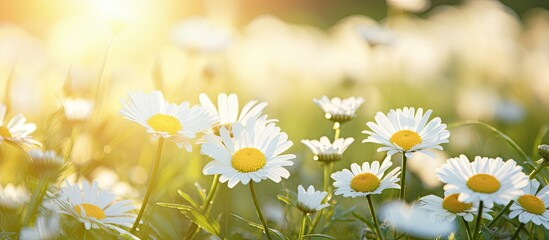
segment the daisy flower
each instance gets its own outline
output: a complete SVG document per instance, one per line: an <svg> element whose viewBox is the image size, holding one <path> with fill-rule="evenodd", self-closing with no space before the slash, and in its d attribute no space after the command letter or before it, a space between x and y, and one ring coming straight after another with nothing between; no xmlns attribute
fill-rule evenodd
<svg viewBox="0 0 549 240"><path fill-rule="evenodd" d="M185 147L187 151L191 151L191 141L198 133L207 131L215 121L213 117L207 110L202 107L197 106L189 107L189 103L185 102L178 105L165 101L162 93L158 91L154 91L149 94L138 92L129 92L129 101L122 101L123 108L119 112L127 119L136 122L144 126L151 135L153 139L163 138L168 139L176 143L178 147Z"/></svg>
<svg viewBox="0 0 549 240"><path fill-rule="evenodd" d="M65 180L66 186L61 189L61 196L55 200L59 208L58 212L72 217L84 224L86 230L95 229L111 229L123 234L131 236L131 234L119 226L131 227L136 215L129 212L135 208L130 200L113 202L115 195L106 190L100 189L95 181L91 184L87 181L82 181L82 188L76 184L72 185Z"/></svg>
<svg viewBox="0 0 549 240"><path fill-rule="evenodd" d="M288 140L288 136L272 123L266 123L266 116L256 119L251 117L245 126L240 123L232 123L232 129L233 139L225 127L220 128L220 136L212 135L208 135L204 137L206 142L202 144L201 153L209 156L214 159L204 167L203 172L206 175L221 174L220 179L221 182L228 182L229 188L233 188L237 183L248 184L250 180L257 182L268 178L277 183L281 181L281 178L288 178L290 174L284 167L293 165L292 159L296 156L292 154L281 154L292 146L292 142Z"/></svg>
<svg viewBox="0 0 549 240"><path fill-rule="evenodd" d="M31 149L28 153L30 157L30 164L33 170L38 176L51 177L55 176L60 168L64 165L64 159L60 156L56 154L53 150L44 151L40 149Z"/></svg>
<svg viewBox="0 0 549 240"><path fill-rule="evenodd" d="M3 208L12 209L16 209L24 205L29 202L30 198L30 194L25 188L21 186L17 186L17 187L12 184L7 184L5 187L0 184L0 209Z"/></svg>
<svg viewBox="0 0 549 240"><path fill-rule="evenodd" d="M411 236L421 238L432 239L441 236L447 236L456 229L454 222L440 221L436 221L430 216L430 212L415 205L409 205L403 202L397 201L393 201L382 206L380 210L380 218L385 221L399 232L404 233L408 236Z"/></svg>
<svg viewBox="0 0 549 240"><path fill-rule="evenodd" d="M478 203L464 203L459 201L458 198L459 194L453 194L449 195L445 194L445 198L444 199L434 195L425 196L420 199L420 203L422 208L431 212L430 216L434 218L434 221L442 220L450 222L454 221L456 217L462 217L465 221L469 222L473 221L474 217L478 212ZM491 210L485 208L482 213L482 217L489 220L493 219L489 213Z"/></svg>
<svg viewBox="0 0 549 240"><path fill-rule="evenodd" d="M383 151L388 151L387 154L392 155L399 152L405 153L406 157L412 157L414 152L422 152L434 158L434 154L426 150L432 148L442 150L440 144L447 143L450 133L446 128L446 124L441 124L441 119L437 117L427 122L433 110L429 110L423 115L423 109L419 108L416 113L414 108L405 108L401 109L391 109L387 115L379 111L375 117L375 122L369 122L365 124L372 130L366 130L362 133L370 135L363 142L369 142L381 144L386 146L378 148L378 152Z"/></svg>
<svg viewBox="0 0 549 240"><path fill-rule="evenodd" d="M207 109L211 114L215 116L215 122L219 124L214 128L216 135L219 135L219 129L222 125L226 128L230 128L231 124L237 122L244 124L251 118L257 118L261 115L262 111L267 105L264 101L256 105L257 101L254 100L247 103L239 114L239 107L238 96L235 94L231 94L219 93L217 100L217 109L215 105L206 94L203 93L199 95L200 104Z"/></svg>
<svg viewBox="0 0 549 240"><path fill-rule="evenodd" d="M317 140L302 140L301 142L307 146L312 152L315 155L314 160L325 162L329 162L338 161L341 159L342 155L347 148L354 142L354 138L342 138L336 139L332 144L326 135Z"/></svg>
<svg viewBox="0 0 549 240"><path fill-rule="evenodd" d="M298 189L297 208L305 213L313 213L329 206L329 204L322 204L323 201L328 194L327 192L323 191L315 191L314 185L309 186L306 191L303 186L299 184Z"/></svg>
<svg viewBox="0 0 549 240"><path fill-rule="evenodd" d="M522 195L511 205L510 210L509 218L514 218L518 216L519 222L524 223L532 222L537 225L543 225L547 229L549 229L549 185L545 186L538 193L537 190L541 184L535 179L530 181L524 189L524 195Z"/></svg>
<svg viewBox="0 0 549 240"><path fill-rule="evenodd" d="M492 208L494 203L505 205L510 201L525 193L521 190L528 184L528 177L522 171L522 167L517 165L515 161L511 159L504 162L501 158L490 158L477 156L472 164L464 154L459 157L450 159L436 171L439 179L446 184L444 188L446 194L459 194L458 201L466 203L471 203L483 201L487 208Z"/></svg>
<svg viewBox="0 0 549 240"><path fill-rule="evenodd" d="M227 48L232 40L231 34L225 29L220 26L214 24L204 17L195 16L177 24L172 31L172 38L175 44L182 49L188 51L193 52L197 51L203 53L219 52Z"/></svg>
<svg viewBox="0 0 549 240"><path fill-rule="evenodd" d="M319 99L313 99L313 102L317 104L325 113L325 117L330 120L334 122L344 123L350 120L356 116L355 113L356 111L364 101L364 99L359 97L350 97L345 99L341 99L337 97L330 99L326 96L323 96Z"/></svg>
<svg viewBox="0 0 549 240"><path fill-rule="evenodd" d="M364 162L361 166L355 163L351 164L351 170L346 169L332 174L331 178L335 180L334 185L336 188L335 194L353 198L358 197L364 197L373 194L381 194L383 190L391 188L400 189L400 185L396 184L399 180L398 176L401 167L397 167L387 174L384 173L388 168L392 166L392 163L389 156L387 156L380 165L379 161L374 161L370 166L370 162Z"/></svg>
<svg viewBox="0 0 549 240"><path fill-rule="evenodd" d="M67 119L71 122L82 122L86 120L91 116L93 109L94 105L93 101L81 98L67 98L62 103L65 115Z"/></svg>
<svg viewBox="0 0 549 240"><path fill-rule="evenodd" d="M36 125L33 123L26 123L26 118L21 114L16 115L6 124L5 120L7 108L4 104L0 104L0 144L4 141L8 141L19 145L28 146L41 146L41 143L33 139L30 134L36 130Z"/></svg>

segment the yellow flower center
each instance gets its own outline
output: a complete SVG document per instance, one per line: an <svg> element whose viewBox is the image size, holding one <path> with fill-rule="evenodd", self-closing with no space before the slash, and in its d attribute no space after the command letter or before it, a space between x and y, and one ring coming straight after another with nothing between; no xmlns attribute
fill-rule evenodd
<svg viewBox="0 0 549 240"><path fill-rule="evenodd" d="M370 173L362 173L358 175L357 175L352 179L351 184L351 188L356 191L359 192L369 192L373 191L378 188L379 184L380 186L380 181L374 174Z"/></svg>
<svg viewBox="0 0 549 240"><path fill-rule="evenodd" d="M493 193L497 191L500 187L500 184L498 180L494 177L490 175L486 174L476 174L468 179L466 183L469 188L476 192L485 193Z"/></svg>
<svg viewBox="0 0 549 240"><path fill-rule="evenodd" d="M82 213L81 211L83 208L87 217L92 217L98 219L96 220L100 220L106 218L106 216L103 210L97 206L92 204L85 203L78 205L74 206L74 208L78 214L82 217Z"/></svg>
<svg viewBox="0 0 549 240"><path fill-rule="evenodd" d="M152 129L158 132L166 132L172 135L176 135L178 131L182 129L182 126L178 119L172 116L167 115L163 114L156 114L151 117L147 120L147 124L152 127Z"/></svg>
<svg viewBox="0 0 549 240"><path fill-rule="evenodd" d="M465 203L458 201L458 198L459 194L453 194L444 198L443 202L442 203L443 208L453 213L460 213L471 208L472 207L472 203Z"/></svg>
<svg viewBox="0 0 549 240"><path fill-rule="evenodd" d="M241 172L253 172L258 170L265 166L266 162L266 157L262 152L255 148L244 148L237 151L233 156L231 161L232 167L236 169Z"/></svg>
<svg viewBox="0 0 549 240"><path fill-rule="evenodd" d="M12 136L8 128L4 126L0 126L0 137L1 135L4 139L8 138L11 138Z"/></svg>
<svg viewBox="0 0 549 240"><path fill-rule="evenodd" d="M518 198L518 203L527 211L534 214L540 215L544 213L545 211L545 206L543 201L539 198L535 196L529 194L525 194Z"/></svg>
<svg viewBox="0 0 549 240"><path fill-rule="evenodd" d="M390 143L391 142L399 146L404 150L406 151L410 149L414 146L421 143L423 141L422 140L418 133L415 132L410 130L401 130L395 133L394 133L390 139Z"/></svg>

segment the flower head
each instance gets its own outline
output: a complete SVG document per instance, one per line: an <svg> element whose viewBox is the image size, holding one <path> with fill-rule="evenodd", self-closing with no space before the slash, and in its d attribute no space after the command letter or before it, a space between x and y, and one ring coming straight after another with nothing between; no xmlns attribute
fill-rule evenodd
<svg viewBox="0 0 549 240"><path fill-rule="evenodd" d="M119 226L131 227L135 219L135 215L129 212L135 208L130 200L113 202L115 195L106 190L99 189L97 182L91 184L87 181L82 181L82 188L76 184L72 185L65 180L66 186L61 189L61 196L55 200L59 208L58 212L73 217L84 225L87 230L94 229L111 229L127 235L132 236L128 232Z"/></svg>
<svg viewBox="0 0 549 240"><path fill-rule="evenodd" d="M245 126L240 123L232 123L232 129L233 137L231 137L227 129L223 126L220 130L220 136L211 134L204 137L206 142L202 144L201 153L209 156L214 159L204 167L203 171L204 175L221 174L220 179L221 182L228 182L230 188L234 187L237 183L241 183L245 185L251 180L258 182L268 178L275 182L280 182L282 178L288 178L290 174L284 167L293 165L292 159L296 156L292 154L281 154L292 146L292 142L288 140L288 136L272 123L266 123L266 116L256 119L250 118Z"/></svg>
<svg viewBox="0 0 549 240"><path fill-rule="evenodd" d="M314 159L318 161L325 162L331 162L340 160L345 150L354 142L354 138L340 138L331 143L328 137L324 136L317 140L302 140L301 142L307 146L312 152L315 156Z"/></svg>
<svg viewBox="0 0 549 240"><path fill-rule="evenodd" d="M543 225L547 229L549 229L549 185L545 186L538 193L537 191L540 185L540 184L537 180L533 179L528 184L524 189L524 194L519 197L516 202L511 205L510 210L509 218L514 218L518 216L519 222L524 223L532 222L537 225Z"/></svg>
<svg viewBox="0 0 549 240"><path fill-rule="evenodd" d="M177 24L174 28L172 34L173 40L177 46L184 50L193 52L196 51L203 53L217 52L226 49L229 45L232 39L231 34L226 30L220 26L214 24L205 18L203 17L195 16Z"/></svg>
<svg viewBox="0 0 549 240"><path fill-rule="evenodd" d="M30 157L30 164L33 170L37 176L42 177L52 177L57 175L58 171L64 164L64 159L56 154L53 150L44 151L40 149L31 149L28 153Z"/></svg>
<svg viewBox="0 0 549 240"><path fill-rule="evenodd" d="M0 208L15 209L21 207L25 204L30 200L30 194L25 188L21 186L17 186L17 187L12 184L8 184L5 186L0 185Z"/></svg>
<svg viewBox="0 0 549 240"><path fill-rule="evenodd" d="M207 110L202 107L197 106L189 107L189 103L185 102L178 105L166 102L161 92L157 91L148 94L137 92L132 92L128 93L130 98L129 101L122 101L123 108L119 112L127 119L136 122L144 126L155 140L160 137L171 140L176 143L178 147L185 147L187 151L191 151L191 140L196 137L197 133L204 132L208 130L214 122L214 118Z"/></svg>
<svg viewBox="0 0 549 240"><path fill-rule="evenodd" d="M391 109L388 115L378 111L375 117L375 122L369 122L366 124L372 131L366 130L362 132L370 136L362 142L370 142L385 145L377 149L380 151L388 151L387 154L392 155L398 152L403 152L408 157L412 157L414 152L421 152L433 157L435 155L425 150L432 148L442 150L440 144L447 143L450 133L446 128L446 124L441 124L441 119L437 117L428 122L430 116L433 111L429 110L423 115L423 109L419 108L416 113L414 108L406 108L395 110Z"/></svg>
<svg viewBox="0 0 549 240"><path fill-rule="evenodd" d="M309 186L306 191L301 184L298 187L298 193L297 206L302 212L307 213L313 213L322 209L329 206L329 204L321 204L328 194L329 193L322 191L315 191L314 185Z"/></svg>
<svg viewBox="0 0 549 240"><path fill-rule="evenodd" d="M336 188L335 194L353 198L358 197L364 197L373 194L381 194L383 190L391 188L400 189L400 186L395 183L399 181L398 175L400 171L400 167L397 167L385 175L385 171L392 166L392 163L389 156L382 161L381 166L378 160L371 163L371 166L369 162L364 162L361 166L355 163L351 164L351 170L346 169L332 174L331 178L335 180L334 185Z"/></svg>
<svg viewBox="0 0 549 240"><path fill-rule="evenodd" d="M515 161L511 159L504 162L501 158L490 158L477 156L472 164L464 154L459 157L450 159L437 170L437 175L440 180L447 184L443 187L447 194L459 194L458 201L466 203L474 203L479 201L483 201L487 208L492 208L494 203L505 205L505 204L523 194L523 189L528 183L528 178L522 171L522 167L518 166Z"/></svg>
<svg viewBox="0 0 549 240"><path fill-rule="evenodd" d="M93 109L94 105L93 101L81 98L67 98L62 103L65 115L67 119L71 122L82 122L86 120L91 116Z"/></svg>
<svg viewBox="0 0 549 240"><path fill-rule="evenodd" d="M478 214L478 203L463 203L458 200L458 194L450 194L452 195L445 194L444 199L434 195L423 196L420 200L421 207L426 210L430 211L430 216L434 218L434 221L442 220L450 222L454 221L456 217L463 217L464 221L470 222L474 220L474 215ZM482 217L489 220L493 219L491 215L489 214L492 210L485 208L483 210Z"/></svg>
<svg viewBox="0 0 549 240"><path fill-rule="evenodd" d="M364 101L364 99L355 97L350 97L345 99L341 99L337 97L330 99L326 96L323 96L319 99L312 99L325 113L325 117L330 120L334 122L344 123L350 120L356 116L355 113Z"/></svg>
<svg viewBox="0 0 549 240"><path fill-rule="evenodd" d="M6 124L5 120L7 108L4 104L0 104L0 144L4 141L8 141L19 145L28 146L41 146L41 143L33 139L30 135L32 133L36 130L36 125L33 123L26 123L26 118L21 114L17 114Z"/></svg>

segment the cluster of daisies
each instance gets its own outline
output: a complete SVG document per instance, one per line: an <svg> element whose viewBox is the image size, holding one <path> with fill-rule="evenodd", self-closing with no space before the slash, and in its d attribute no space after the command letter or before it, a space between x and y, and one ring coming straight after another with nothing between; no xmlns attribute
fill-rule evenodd
<svg viewBox="0 0 549 240"><path fill-rule="evenodd" d="M377 152L387 152L383 161L366 161L360 164L352 163L349 168L334 172L334 163L342 160L344 152L354 142L353 138L340 137L341 126L356 117L356 112L364 100L354 97L345 99L324 97L312 100L325 112L325 118L333 123L334 137L322 136L317 140L300 141L311 150L314 160L324 167L323 187L298 185L297 193L290 198L279 197L302 212L303 216L298 238L303 239L314 232L320 221L329 221L332 211L323 211L335 204L332 194L353 198L366 198L371 218L368 231L375 239L385 239L391 236L408 236L424 238L445 237L456 230L456 223L465 224L467 239L479 240L482 218L490 222L489 227L509 209L508 218L518 218L520 224L515 233L515 238L524 224L531 223L549 229L549 186L544 186L534 178L537 171L527 176L513 159L505 161L501 158L475 157L472 162L464 155L449 159L435 173L445 185L443 197L432 195L421 197L418 204L406 204L406 161L418 152L434 157L430 149L442 150L441 144L449 142L450 133L439 117L431 119L432 111L412 108L392 109L386 114L378 111L373 122L365 123L369 129L362 132L368 136L362 142L381 144ZM211 159L203 168L203 175L215 175L206 203L196 211L208 213L219 183L227 183L228 189L240 184L249 186L253 202L267 239L273 239L257 198L254 185L268 179L277 183L290 177L289 167L294 164L295 154L284 153L294 144L277 125L278 120L270 119L263 112L268 103L249 100L240 111L237 94L218 94L216 105L205 93L199 96L200 105L191 106L187 101L179 104L168 102L159 90L150 93L130 92L122 102L121 114L127 119L142 125L158 145L154 166L148 178L149 183L140 208L136 210L132 200L121 200L109 191L99 187L97 182L80 181L80 185L65 179L61 189L50 186L58 180L60 171L69 163L69 157L58 155L55 151L38 149L42 144L30 136L37 127L18 113L5 125L7 107L0 104L0 142L33 148L27 152L31 164L37 166L37 184L32 195L23 188L10 185L0 187L0 207L22 213L23 226L20 231L20 239L50 239L63 236L60 230L66 217L87 230L99 229L112 234L138 239L149 219L142 216L155 213L146 211L150 196L154 191L164 140L169 140L190 153L194 144L200 144L200 153ZM67 120L76 124L86 120L93 114L93 103L79 99L63 102ZM381 194L390 189L399 191L398 201L383 204L377 216L372 196ZM193 239L199 227L193 223L188 231L187 239ZM496 217L492 216L494 205L505 206ZM393 160L396 156L402 160L400 166L394 166ZM474 230L468 225L476 219ZM390 225L395 232L388 231Z"/></svg>

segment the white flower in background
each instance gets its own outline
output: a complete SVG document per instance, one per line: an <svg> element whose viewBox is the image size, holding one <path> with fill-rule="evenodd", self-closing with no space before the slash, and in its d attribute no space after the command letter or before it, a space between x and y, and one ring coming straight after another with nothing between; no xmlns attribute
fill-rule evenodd
<svg viewBox="0 0 549 240"><path fill-rule="evenodd" d="M33 139L30 135L32 133L36 130L36 125L33 123L26 123L26 118L22 114L18 114L13 117L9 122L5 122L7 108L4 104L0 104L0 144L4 141L8 141L19 145L28 146L41 146L41 143Z"/></svg>
<svg viewBox="0 0 549 240"><path fill-rule="evenodd" d="M442 182L447 184L444 186L445 194L459 194L458 201L468 203L474 203L482 200L487 208L492 208L494 203L505 205L510 201L515 199L524 193L522 189L528 184L528 176L522 172L522 167L517 165L515 161L511 159L504 162L501 158L490 158L477 156L472 164L464 154L457 158L451 158L443 166L436 170L437 175Z"/></svg>
<svg viewBox="0 0 549 240"><path fill-rule="evenodd" d="M383 190L392 188L396 189L400 189L400 186L395 183L399 181L398 175L400 172L400 167L397 167L388 173L384 172L392 166L392 162L390 156L387 156L380 165L379 161L374 161L370 166L370 162L364 162L361 166L355 163L351 164L351 170L346 169L332 174L331 178L335 180L334 185L336 188L335 195L342 195L345 197L364 197L373 194L381 194Z"/></svg>
<svg viewBox="0 0 549 240"><path fill-rule="evenodd" d="M44 177L54 176L57 172L64 164L64 160L61 156L57 155L55 151L52 150L44 151L40 149L32 149L28 151L30 158L30 164L34 172L39 176L46 176Z"/></svg>
<svg viewBox="0 0 549 240"><path fill-rule="evenodd" d="M219 135L219 129L222 125L226 128L230 128L231 124L237 122L244 124L251 118L258 118L262 113L263 109L267 106L267 102L261 102L256 105L257 101L253 100L248 102L243 108L239 114L239 105L238 96L235 94L231 94L219 93L217 100L217 109L215 105L206 94L202 93L199 96L201 106L205 107L209 112L215 116L216 123L218 123L217 127L214 128L216 135Z"/></svg>
<svg viewBox="0 0 549 240"><path fill-rule="evenodd" d="M221 51L227 48L232 41L232 37L229 31L220 26L214 24L205 18L197 15L177 24L173 29L172 34L172 39L177 46L184 50L192 52L196 51L206 53Z"/></svg>
<svg viewBox="0 0 549 240"><path fill-rule="evenodd" d="M388 224L402 233L406 233L407 236L432 239L441 236L444 238L448 236L451 232L455 230L455 226L453 222L441 221L434 221L430 214L430 212L414 205L410 206L403 202L395 201L383 205L380 210L380 219L387 222Z"/></svg>
<svg viewBox="0 0 549 240"><path fill-rule="evenodd" d="M187 151L191 151L191 141L198 133L208 131L215 121L213 117L205 108L198 106L189 107L189 103L185 102L178 105L165 101L162 93L158 91L154 91L149 94L138 92L129 92L130 101L122 101L123 108L119 112L127 119L136 122L144 126L154 139L161 137L172 141L176 143L178 147L185 147Z"/></svg>
<svg viewBox="0 0 549 240"><path fill-rule="evenodd" d="M330 120L336 122L342 123L346 122L350 120L356 116L355 112L361 105L364 101L364 99L359 97L351 97L343 99L337 97L330 99L326 96L323 96L319 99L313 99L313 102L319 106L325 113L325 117Z"/></svg>
<svg viewBox="0 0 549 240"><path fill-rule="evenodd" d="M438 189L442 186L442 182L438 178L436 172L431 169L436 169L443 165L447 160L449 158L446 152L438 150L430 150L436 156L433 158L425 154L420 152L416 152L412 158L408 159L407 164L408 169L410 170L420 178L422 183L425 188Z"/></svg>
<svg viewBox="0 0 549 240"><path fill-rule="evenodd" d="M459 194L453 194L449 195L446 195L444 199L434 195L425 196L420 199L420 203L422 208L429 211L431 216L434 221L444 220L450 222L454 221L458 217L463 217L464 221L470 222L474 220L474 215L478 214L478 203L464 203L459 201L458 198ZM490 214L491 210L483 207L482 217L489 220L493 219Z"/></svg>
<svg viewBox="0 0 549 240"><path fill-rule="evenodd" d="M134 209L132 201L128 200L113 202L115 195L106 190L99 189L97 182L91 184L87 181L82 181L82 189L76 184L72 185L65 180L66 186L61 189L60 197L56 201L59 207L59 213L67 215L72 217L84 224L86 230L95 229L111 229L125 235L132 236L128 231L124 230L121 226L127 227L131 227L135 219L135 215L129 212Z"/></svg>
<svg viewBox="0 0 549 240"><path fill-rule="evenodd" d="M354 141L354 139L350 137L348 138L340 138L331 143L328 137L324 136L317 140L301 140L301 142L307 146L312 152L315 155L314 160L322 162L331 162L340 160L344 152Z"/></svg>
<svg viewBox="0 0 549 240"><path fill-rule="evenodd" d="M366 25L362 24L355 27L360 37L364 39L372 47L380 45L391 45L397 40L396 35L393 31L388 28L382 26L376 25Z"/></svg>
<svg viewBox="0 0 549 240"><path fill-rule="evenodd" d="M509 218L514 218L518 216L519 222L524 223L532 222L536 225L543 225L547 229L549 229L549 185L547 185L538 192L537 191L540 185L540 184L536 179L530 181L524 189L524 195L521 196L511 205L510 210Z"/></svg>
<svg viewBox="0 0 549 240"><path fill-rule="evenodd" d="M94 105L93 101L87 99L79 98L66 98L62 103L65 115L68 120L72 122L81 122L87 120L92 115Z"/></svg>
<svg viewBox="0 0 549 240"><path fill-rule="evenodd" d="M30 199L30 194L25 188L21 186L17 186L17 187L10 183L5 186L0 185L0 208L16 209L26 204Z"/></svg>
<svg viewBox="0 0 549 240"><path fill-rule="evenodd" d="M60 223L60 216L57 214L52 214L47 217L43 215L38 216L33 227L26 227L21 230L20 235L20 240L38 240L36 239L45 240L50 240L57 239L59 235L61 230Z"/></svg>
<svg viewBox="0 0 549 240"><path fill-rule="evenodd" d="M232 123L232 130L233 137L230 136L228 130L223 127L219 130L221 136L211 135L204 136L205 143L202 144L201 153L209 156L214 159L204 167L203 172L206 175L221 174L220 179L221 182L228 182L229 188L233 188L237 183L248 184L250 180L257 182L268 178L277 183L281 181L281 178L288 178L290 175L289 171L283 168L294 164L290 160L296 157L292 154L281 154L292 146L292 142L288 140L288 136L272 123L266 123L266 115L258 119L250 118L245 126L240 123Z"/></svg>
<svg viewBox="0 0 549 240"><path fill-rule="evenodd" d="M311 185L305 190L302 185L298 185L298 192L297 205L298 209L305 213L313 213L329 206L329 204L322 204L323 200L327 197L328 193L324 191L315 191L315 187Z"/></svg>
<svg viewBox="0 0 549 240"><path fill-rule="evenodd" d="M387 0L388 5L407 11L414 12L420 12L425 10L430 7L430 0Z"/></svg>
<svg viewBox="0 0 549 240"><path fill-rule="evenodd" d="M378 148L378 151L386 151L389 156L399 152L404 152L408 158L413 157L413 152L422 152L434 158L434 154L426 150L432 148L442 150L440 144L447 143L450 133L446 128L446 124L441 124L441 119L437 117L427 122L433 110L429 110L423 115L423 109L419 108L416 113L414 108L405 108L401 109L391 109L387 115L379 111L375 117L375 122L369 122L365 124L372 130L366 130L362 133L370 135L363 142L368 142L381 144L386 146Z"/></svg>

